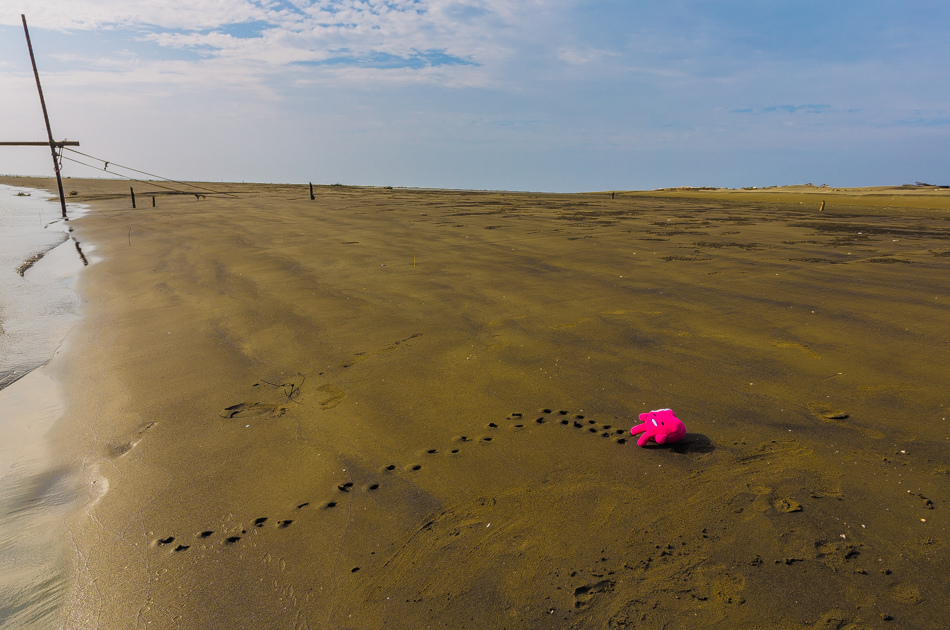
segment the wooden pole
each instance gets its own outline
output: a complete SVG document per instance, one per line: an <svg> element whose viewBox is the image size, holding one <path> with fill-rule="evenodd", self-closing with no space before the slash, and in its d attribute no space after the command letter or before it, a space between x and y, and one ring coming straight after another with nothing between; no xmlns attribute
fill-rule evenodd
<svg viewBox="0 0 950 630"><path fill-rule="evenodd" d="M51 129L47 110L32 46L26 19L25 14L21 14L22 22L28 47L35 78L48 135L48 139L55 171L61 204L62 218L67 219L65 196L61 176L59 159L57 153L57 143L54 141Z"/></svg>
<svg viewBox="0 0 950 630"><path fill-rule="evenodd" d="M134 209L136 208L136 204L135 199L134 190L130 185L130 189L132 208Z"/></svg>
<svg viewBox="0 0 950 630"><path fill-rule="evenodd" d="M313 190L313 185L311 181L310 183L310 198L311 200L315 200L315 196Z"/></svg>

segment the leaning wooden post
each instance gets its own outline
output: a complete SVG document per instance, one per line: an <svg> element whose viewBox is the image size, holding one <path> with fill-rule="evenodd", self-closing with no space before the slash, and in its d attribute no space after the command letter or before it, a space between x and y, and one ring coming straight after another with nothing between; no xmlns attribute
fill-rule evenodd
<svg viewBox="0 0 950 630"><path fill-rule="evenodd" d="M132 207L134 209L136 208L136 204L135 199L134 190L130 185L130 191Z"/></svg>
<svg viewBox="0 0 950 630"><path fill-rule="evenodd" d="M48 114L38 72L34 54L28 29L25 14L21 14L22 21L38 91L47 131L49 143L55 171L60 199L63 219L67 219L65 197L60 170L60 163L57 155L56 146L51 130Z"/></svg>
<svg viewBox="0 0 950 630"><path fill-rule="evenodd" d="M821 204L819 210L820 212L824 210L825 206L825 201L823 200L822 199Z"/></svg>
<svg viewBox="0 0 950 630"><path fill-rule="evenodd" d="M311 200L315 200L315 196L313 190L313 186L312 182L309 183L310 189L310 198Z"/></svg>
<svg viewBox="0 0 950 630"><path fill-rule="evenodd" d="M152 207L156 207L156 199L154 195L152 197Z"/></svg>

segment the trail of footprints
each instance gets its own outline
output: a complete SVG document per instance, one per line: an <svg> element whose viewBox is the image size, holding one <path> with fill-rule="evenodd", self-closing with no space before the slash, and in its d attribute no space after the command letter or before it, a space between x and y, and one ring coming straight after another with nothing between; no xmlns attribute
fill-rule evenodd
<svg viewBox="0 0 950 630"><path fill-rule="evenodd" d="M620 445L626 444L627 429L599 423L580 414L573 414L566 410L541 409L532 421L522 412L513 412L506 419L509 428L516 431L525 429L532 424L539 425L549 424L560 425L605 438L610 438ZM190 540L181 536L169 535L155 539L152 543L152 548L168 550L174 553L186 552L196 543L236 546L250 532L248 528L242 527L238 530L222 532L210 529L204 529L193 534ZM338 507L345 496L356 489L353 482L347 481L336 486L334 497L319 503L320 509L329 510ZM288 529L296 520L292 518L274 519L262 515L252 521L250 528L260 530L265 528ZM453 456L461 453L463 444L475 442L491 443L495 437L487 434L477 438L462 435L454 438L452 447L446 450ZM375 481L359 488L365 492L374 492L382 489L382 484ZM309 500L297 504L293 512L297 512L314 507L314 502ZM402 467L408 472L417 472L423 469L423 464L412 463ZM382 473L391 473L399 468L395 463L383 467ZM426 456L440 454L443 449L431 448L425 451ZM498 422L489 422L486 427L489 431L501 428ZM359 571L357 566L352 572Z"/></svg>

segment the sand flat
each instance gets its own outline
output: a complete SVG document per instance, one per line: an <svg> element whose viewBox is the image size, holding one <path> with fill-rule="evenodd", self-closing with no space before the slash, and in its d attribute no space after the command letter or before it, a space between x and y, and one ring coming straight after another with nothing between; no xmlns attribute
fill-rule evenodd
<svg viewBox="0 0 950 630"><path fill-rule="evenodd" d="M65 387L70 408L56 435L68 464L107 489L68 524L76 546L75 580L62 617L65 627L280 627L318 628L809 627L941 627L950 610L943 593L948 568L947 402L950 218L944 205L919 202L891 211L849 192L825 205L720 192L557 195L319 186L312 202L305 186L205 184L233 195L188 196L138 193L140 209L131 210L123 182L67 180L92 211L73 225L96 259L79 282L85 317L49 369ZM671 406L688 427L687 439L675 446L639 449L627 434L639 412Z"/></svg>

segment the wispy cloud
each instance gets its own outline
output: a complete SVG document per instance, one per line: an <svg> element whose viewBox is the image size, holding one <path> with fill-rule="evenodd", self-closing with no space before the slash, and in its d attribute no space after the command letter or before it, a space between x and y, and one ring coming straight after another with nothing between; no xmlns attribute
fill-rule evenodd
<svg viewBox="0 0 950 630"><path fill-rule="evenodd" d="M572 65L586 65L607 58L621 56L618 52L603 49L587 48L563 47L558 50L556 55L558 59Z"/></svg>
<svg viewBox="0 0 950 630"><path fill-rule="evenodd" d="M802 113L811 114L818 114L832 112L832 107L827 104L780 104L761 107L750 107L733 109L731 113L746 114L771 114L775 113L796 114Z"/></svg>
<svg viewBox="0 0 950 630"><path fill-rule="evenodd" d="M939 116L935 117L921 116L916 116L897 120L895 124L898 126L911 127L936 128L950 128L950 116Z"/></svg>

